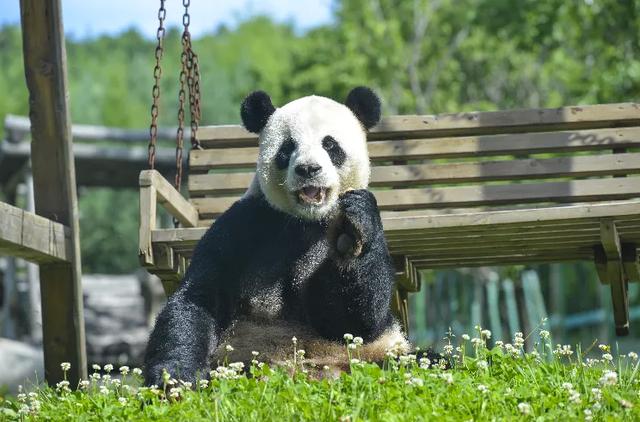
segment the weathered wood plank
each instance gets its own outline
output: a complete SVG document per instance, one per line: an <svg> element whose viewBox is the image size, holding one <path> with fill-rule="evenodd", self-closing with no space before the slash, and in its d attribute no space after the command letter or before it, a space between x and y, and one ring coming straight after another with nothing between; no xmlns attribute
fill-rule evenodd
<svg viewBox="0 0 640 422"><path fill-rule="evenodd" d="M539 183L488 185L479 185L445 188L421 188L374 191L380 210L401 210L431 208L462 207L472 207L507 204L523 204L539 202L561 202L602 201L640 197L640 177L627 177L629 178L580 180ZM219 215L231 206L239 197L195 198L191 200L202 218L214 217Z"/></svg>
<svg viewBox="0 0 640 422"><path fill-rule="evenodd" d="M627 217L640 215L640 200L618 201L607 201L591 204L584 204L565 206L552 206L533 209L508 210L504 211L470 212L466 214L414 216L409 212L403 216L398 215L383 219L383 224L386 232L390 232L426 229L445 229L459 227L462 231L474 226L485 225L512 225L516 226L523 223L531 223L542 224L549 222L562 221L586 218L611 217Z"/></svg>
<svg viewBox="0 0 640 422"><path fill-rule="evenodd" d="M139 227L139 249L138 253L141 266L148 267L156 265L154 258L151 233L156 228L157 212L156 203L157 205L157 191L154 185L140 186L139 203L139 214L140 218Z"/></svg>
<svg viewBox="0 0 640 422"><path fill-rule="evenodd" d="M87 373L82 296L77 197L76 192L75 171L72 150L71 122L67 100L66 56L61 4L60 0L20 0L24 64L29 97L32 140L32 164L36 213L69 228L69 262L40 265L40 278L43 326L43 340L46 380L52 385L64 378L59 362L71 362L71 368L65 377L75 386L81 378L86 379Z"/></svg>
<svg viewBox="0 0 640 422"><path fill-rule="evenodd" d="M462 136L470 134L488 134L534 132L628 126L640 124L640 106L636 103L622 103L618 104L608 104L541 109L514 110L489 112L468 112L418 116L392 116L384 117L379 124L370 130L369 139L394 139L415 137ZM231 145L242 146L257 146L257 136L248 132L240 125L230 125L226 126L204 126L199 129L198 137L205 148L225 148Z"/></svg>
<svg viewBox="0 0 640 422"><path fill-rule="evenodd" d="M140 173L139 182L140 187L145 187L152 186L156 189L158 203L168 210L170 214L179 220L185 227L193 227L197 226L198 220L198 211L158 172L155 170L144 170ZM152 208L156 204L151 204Z"/></svg>
<svg viewBox="0 0 640 422"><path fill-rule="evenodd" d="M60 263L70 261L71 257L70 230L63 225L40 216L0 202L0 255L8 255L22 258L35 263Z"/></svg>
<svg viewBox="0 0 640 422"><path fill-rule="evenodd" d="M640 153L626 153L591 156L571 156L542 159L529 159L474 162L464 162L440 164L425 164L378 166L371 167L370 187L400 187L424 184L445 184L507 180L521 180L560 177L589 177L611 175L627 175L640 173ZM188 188L191 195L196 196L211 194L226 194L241 193L245 191L254 177L252 172L222 173L191 175L189 179Z"/></svg>
<svg viewBox="0 0 640 422"><path fill-rule="evenodd" d="M511 135L481 135L475 134L457 138L412 139L375 141L368 144L369 155L372 161L407 159L405 160L470 157L517 154L529 154L549 152L569 152L590 151L617 148L640 148L640 128L635 127L628 128L600 129L543 133L527 133ZM211 150L191 150L189 160L191 170L203 170L217 168L254 168L257 160L258 147L243 147Z"/></svg>

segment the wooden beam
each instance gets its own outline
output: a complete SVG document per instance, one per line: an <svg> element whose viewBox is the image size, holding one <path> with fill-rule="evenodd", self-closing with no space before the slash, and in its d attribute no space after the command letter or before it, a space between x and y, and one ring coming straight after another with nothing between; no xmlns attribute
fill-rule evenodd
<svg viewBox="0 0 640 422"><path fill-rule="evenodd" d="M72 258L71 248L70 230L61 224L13 206L0 202L0 255L8 255L25 259L35 263L41 264L70 262Z"/></svg>
<svg viewBox="0 0 640 422"><path fill-rule="evenodd" d="M627 153L590 156L571 156L542 159L534 158L530 159L474 162L461 162L441 164L415 164L407 165L375 166L371 168L370 187L403 187L419 185L450 184L507 180L522 180L567 177L587 177L634 174L640 174L640 153ZM188 184L189 191L191 196L214 194L220 195L246 192L254 176L254 172L241 172L239 173L219 173L191 175Z"/></svg>
<svg viewBox="0 0 640 422"><path fill-rule="evenodd" d="M145 170L140 173L139 184L141 188L148 187L154 187L157 193L158 203L168 210L170 214L176 218L186 227L196 227L198 224L198 212L195 207L184 198L160 173L155 170ZM153 229L156 227L150 227Z"/></svg>
<svg viewBox="0 0 640 422"><path fill-rule="evenodd" d="M628 280L623 268L622 259L622 248L619 235L613 218L603 218L600 223L601 233L601 240L606 260L606 275L609 286L610 284L616 330L616 334L620 336L625 336L629 334L629 320L628 297L627 293L628 285Z"/></svg>
<svg viewBox="0 0 640 422"><path fill-rule="evenodd" d="M43 326L43 341L45 364L45 378L51 385L63 379L63 372L60 367L60 362L71 362L71 369L66 376L73 386L82 378L86 378L87 373L81 279L81 267L79 241L78 212L75 179L75 170L72 152L71 123L67 101L69 96L66 73L66 57L61 0L20 0L25 74L29 95L32 141L32 164L36 213L69 228L69 262L40 265L40 274Z"/></svg>
<svg viewBox="0 0 640 422"><path fill-rule="evenodd" d="M407 159L430 159L527 154L554 152L572 152L606 150L616 148L636 148L640 146L640 129L636 127L624 127L612 129L577 130L548 133L528 133L493 135L484 135L472 134L462 137L428 138L395 140L376 140L368 143L369 158L374 162ZM201 171L214 168L255 168L258 153L257 138L251 147L233 147L214 149L190 150L190 169Z"/></svg>
<svg viewBox="0 0 640 422"><path fill-rule="evenodd" d="M436 115L405 115L384 117L379 124L372 128L368 135L368 140L389 139L404 139L414 137L429 138L447 136L464 136L469 135L560 131L640 125L640 105L636 103L620 103L618 104L607 104L540 109L509 110L505 111L451 113ZM238 125L227 125L225 126L204 126L199 128L198 137L203 146L207 148L225 148L231 146L256 146L258 137ZM587 144L590 139L581 140Z"/></svg>

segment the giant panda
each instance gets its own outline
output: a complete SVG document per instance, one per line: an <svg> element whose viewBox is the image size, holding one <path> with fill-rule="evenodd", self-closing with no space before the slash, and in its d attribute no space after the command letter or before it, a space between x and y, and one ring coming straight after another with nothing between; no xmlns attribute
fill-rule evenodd
<svg viewBox="0 0 640 422"><path fill-rule="evenodd" d="M306 96L276 109L266 92L256 91L247 96L241 106L241 118L246 129L259 135L259 154L255 177L245 194L215 221L195 248L190 265L181 284L158 316L149 340L145 358L145 383L161 385L162 369L187 382L207 376L213 363L227 354L223 347L230 344L234 350L225 357L232 361L249 361L253 350L260 352L260 359L275 364L284 363L291 354L293 336L297 337L297 347L306 350L306 359L314 365L343 369L347 360L343 337L346 332L364 339L361 356L370 361L381 361L389 347L406 352L409 346L390 308L395 270L385 239L376 199L367 189L370 171L366 140L367 131L380 120L380 102L373 90L359 86L349 93L344 104L319 96Z"/></svg>

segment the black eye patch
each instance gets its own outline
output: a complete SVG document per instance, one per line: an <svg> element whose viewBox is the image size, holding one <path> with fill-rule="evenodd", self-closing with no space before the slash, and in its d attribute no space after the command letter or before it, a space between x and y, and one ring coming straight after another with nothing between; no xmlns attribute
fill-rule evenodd
<svg viewBox="0 0 640 422"><path fill-rule="evenodd" d="M344 163L346 159L346 154L335 139L330 136L326 136L323 138L322 145L323 147L328 154L333 164L337 167L341 167Z"/></svg>
<svg viewBox="0 0 640 422"><path fill-rule="evenodd" d="M277 153L275 158L275 162L278 169L282 170L288 168L289 162L291 155L296 148L295 142L290 138L282 144Z"/></svg>

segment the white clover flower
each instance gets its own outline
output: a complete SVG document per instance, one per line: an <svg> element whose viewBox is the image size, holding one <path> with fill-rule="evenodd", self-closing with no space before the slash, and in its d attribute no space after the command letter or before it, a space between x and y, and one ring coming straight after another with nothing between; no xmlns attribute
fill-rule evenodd
<svg viewBox="0 0 640 422"><path fill-rule="evenodd" d="M448 345L444 345L443 350L446 355L450 355L453 353L454 347L450 344L446 344Z"/></svg>
<svg viewBox="0 0 640 422"><path fill-rule="evenodd" d="M133 372L134 375L140 376L142 375L142 371L141 369L136 367L137 368L134 368L132 372Z"/></svg>
<svg viewBox="0 0 640 422"><path fill-rule="evenodd" d="M127 399L124 397L120 397L119 396L118 401L122 406L125 406L127 403Z"/></svg>
<svg viewBox="0 0 640 422"><path fill-rule="evenodd" d="M501 350L504 346L504 342L500 340L496 340L498 341L495 341L495 347Z"/></svg>
<svg viewBox="0 0 640 422"><path fill-rule="evenodd" d="M26 402L27 396L25 393L19 393L17 396L18 401L22 402Z"/></svg>
<svg viewBox="0 0 640 422"><path fill-rule="evenodd" d="M601 351L606 353L610 351L610 346L605 344L601 344L598 346Z"/></svg>
<svg viewBox="0 0 640 422"><path fill-rule="evenodd" d="M568 382L564 382L562 385L562 389L563 388L567 390L573 390L573 386L572 384Z"/></svg>
<svg viewBox="0 0 640 422"><path fill-rule="evenodd" d="M603 359L609 362L612 362L613 360L613 356L609 353L604 353L602 356Z"/></svg>
<svg viewBox="0 0 640 422"><path fill-rule="evenodd" d="M593 419L592 412L590 409L584 409L584 414L585 416L584 420L587 421L591 421Z"/></svg>
<svg viewBox="0 0 640 422"><path fill-rule="evenodd" d="M99 390L100 394L107 395L109 395L110 391L106 386L103 385L99 387Z"/></svg>
<svg viewBox="0 0 640 422"><path fill-rule="evenodd" d="M360 364L361 362L360 360L356 358L352 358L350 361L351 364L354 365Z"/></svg>
<svg viewBox="0 0 640 422"><path fill-rule="evenodd" d="M30 407L26 404L24 404L19 408L18 413L21 414L25 415L28 414L30 411Z"/></svg>
<svg viewBox="0 0 640 422"><path fill-rule="evenodd" d="M638 359L638 355L637 353L632 351L633 352L629 352L628 355L629 358L635 361L636 360Z"/></svg>
<svg viewBox="0 0 640 422"><path fill-rule="evenodd" d="M182 392L182 387L172 387L169 392L169 396L174 399L178 399L180 396Z"/></svg>
<svg viewBox="0 0 640 422"><path fill-rule="evenodd" d="M117 387L120 386L121 381L118 379L113 379L111 382L113 385Z"/></svg>
<svg viewBox="0 0 640 422"><path fill-rule="evenodd" d="M101 370L101 366L97 364L94 363L92 366L93 370L95 371L99 371Z"/></svg>
<svg viewBox="0 0 640 422"><path fill-rule="evenodd" d="M363 338L361 337L354 337L353 342L355 344L359 346L362 346L363 344Z"/></svg>
<svg viewBox="0 0 640 422"><path fill-rule="evenodd" d="M296 352L298 356L298 358L303 358L305 357L305 353L306 353L304 349L300 349Z"/></svg>
<svg viewBox="0 0 640 422"><path fill-rule="evenodd" d="M323 368L324 371L329 371L330 369L330 367L326 365L324 365Z"/></svg>
<svg viewBox="0 0 640 422"><path fill-rule="evenodd" d="M65 380L61 381L56 384L56 389L60 391L64 391L66 392L70 391L69 386L70 385L69 381Z"/></svg>
<svg viewBox="0 0 640 422"><path fill-rule="evenodd" d="M228 344L225 346L225 350L228 352L230 352L234 351L233 345L232 347L230 344Z"/></svg>
<svg viewBox="0 0 640 422"><path fill-rule="evenodd" d="M616 372L614 371L606 370L603 375L599 380L600 384L604 386L617 384L618 380L618 376Z"/></svg>
<svg viewBox="0 0 640 422"><path fill-rule="evenodd" d="M106 364L104 367L104 371L108 373L110 373L113 369L114 368L112 364Z"/></svg>
<svg viewBox="0 0 640 422"><path fill-rule="evenodd" d="M185 389L191 389L193 384L191 382L185 381L180 380L180 381Z"/></svg>
<svg viewBox="0 0 640 422"><path fill-rule="evenodd" d="M480 332L481 337L485 338L486 339L490 339L492 334L490 330L486 329Z"/></svg>
<svg viewBox="0 0 640 422"><path fill-rule="evenodd" d="M200 381L199 379L199 387L202 389L206 389L208 387L209 383L209 381L205 379L201 379Z"/></svg>
<svg viewBox="0 0 640 422"><path fill-rule="evenodd" d="M550 338L550 332L546 330L541 330L539 333L540 337L545 340Z"/></svg>
<svg viewBox="0 0 640 422"><path fill-rule="evenodd" d="M229 368L230 368L235 371L238 372L242 371L244 368L244 363L240 361L241 362L234 362L229 364Z"/></svg>
<svg viewBox="0 0 640 422"><path fill-rule="evenodd" d="M470 336L467 334L462 334L461 338L466 341L469 341L470 340Z"/></svg>
<svg viewBox="0 0 640 422"><path fill-rule="evenodd" d="M38 394L34 392L29 392L28 395L29 399L32 400L36 399L38 396Z"/></svg>
<svg viewBox="0 0 640 422"><path fill-rule="evenodd" d="M349 341L353 340L353 335L349 333L345 333L343 336L344 340Z"/></svg>
<svg viewBox="0 0 640 422"><path fill-rule="evenodd" d="M478 390L482 393L488 393L489 389L485 385L481 384L480 383L477 387Z"/></svg>
<svg viewBox="0 0 640 422"><path fill-rule="evenodd" d="M519 412L523 414L524 415L530 415L532 411L530 404L526 402L522 402L517 405Z"/></svg>
<svg viewBox="0 0 640 422"><path fill-rule="evenodd" d="M598 388L592 388L591 390L593 397L596 402L599 402L602 398L602 391Z"/></svg>
<svg viewBox="0 0 640 422"><path fill-rule="evenodd" d="M575 404L581 404L581 402L580 393L574 390L573 390L569 392L570 394L569 401Z"/></svg>
<svg viewBox="0 0 640 422"><path fill-rule="evenodd" d="M357 347L358 346L354 343L349 343L347 347L351 350L355 350Z"/></svg>
<svg viewBox="0 0 640 422"><path fill-rule="evenodd" d="M107 374L104 374L102 378L103 382L105 385L109 385L111 382L111 376Z"/></svg>
<svg viewBox="0 0 640 422"><path fill-rule="evenodd" d="M32 413L36 413L40 411L41 403L39 400L33 399L30 403L30 409Z"/></svg>
<svg viewBox="0 0 640 422"><path fill-rule="evenodd" d="M252 356L257 357L259 354L259 352L255 351L253 351L251 352Z"/></svg>
<svg viewBox="0 0 640 422"><path fill-rule="evenodd" d="M410 377L409 379L405 381L405 384L417 387L423 387L424 383L424 380L420 378L414 377Z"/></svg>
<svg viewBox="0 0 640 422"><path fill-rule="evenodd" d="M430 367L431 363L430 359L426 358L428 357L424 357L420 359L419 364L420 364L420 368L424 369L428 369Z"/></svg>
<svg viewBox="0 0 640 422"><path fill-rule="evenodd" d="M127 366L121 366L119 369L119 370L122 375L126 375L130 372L130 368Z"/></svg>
<svg viewBox="0 0 640 422"><path fill-rule="evenodd" d="M61 369L66 372L66 371L70 370L71 366L72 365L68 362L62 362L60 365Z"/></svg>
<svg viewBox="0 0 640 422"><path fill-rule="evenodd" d="M101 376L99 373L93 373L89 375L90 380L92 381L96 381L100 380Z"/></svg>
<svg viewBox="0 0 640 422"><path fill-rule="evenodd" d="M476 362L477 369L484 370L488 369L488 362L484 360L480 360Z"/></svg>
<svg viewBox="0 0 640 422"><path fill-rule="evenodd" d="M410 359L409 357L405 355L402 355L398 358L401 365L406 365L410 363Z"/></svg>
<svg viewBox="0 0 640 422"><path fill-rule="evenodd" d="M90 381L86 380L81 380L79 384L80 389L86 390L87 389L88 389L90 385Z"/></svg>

